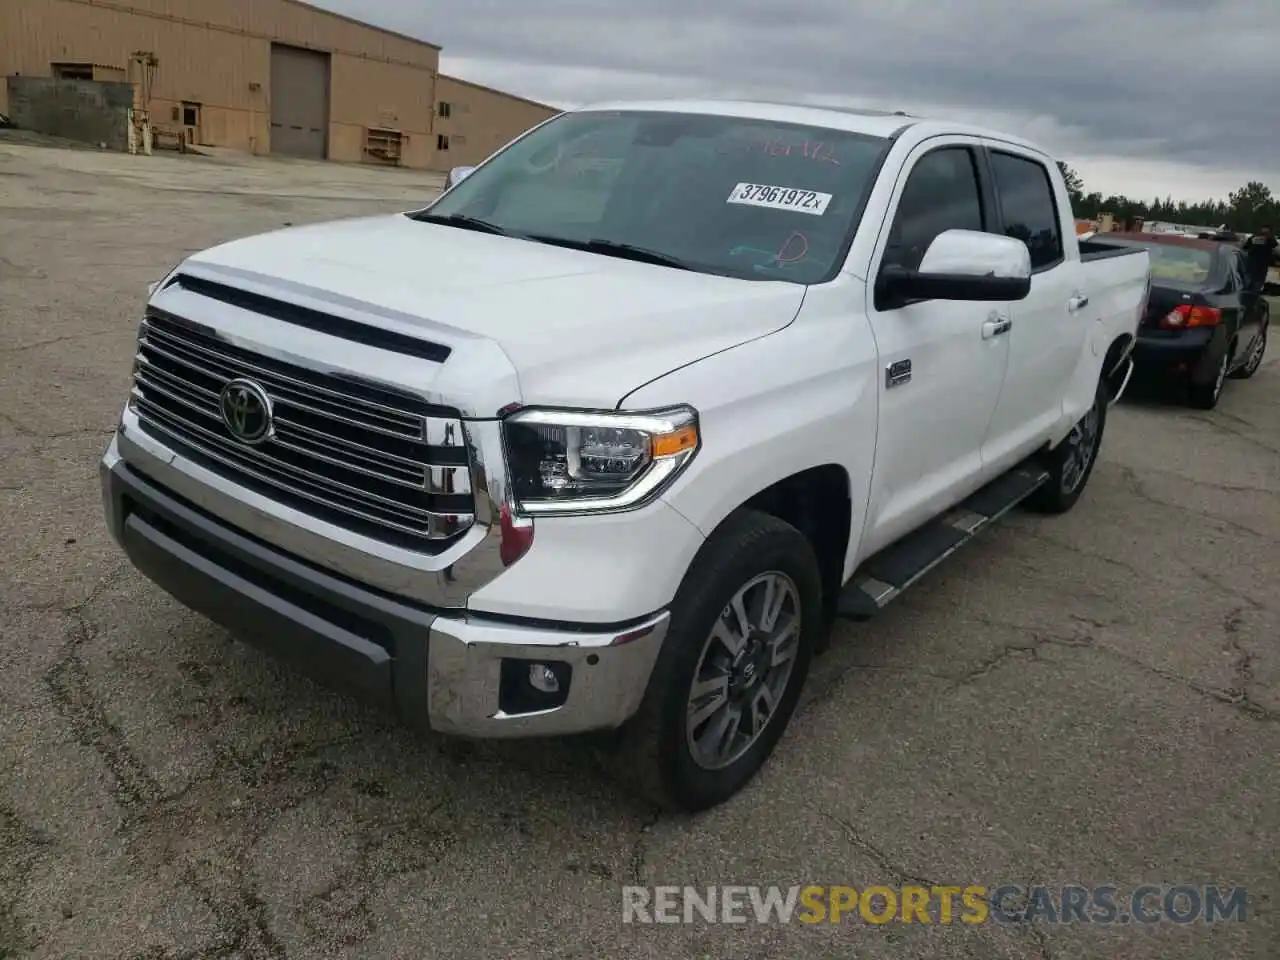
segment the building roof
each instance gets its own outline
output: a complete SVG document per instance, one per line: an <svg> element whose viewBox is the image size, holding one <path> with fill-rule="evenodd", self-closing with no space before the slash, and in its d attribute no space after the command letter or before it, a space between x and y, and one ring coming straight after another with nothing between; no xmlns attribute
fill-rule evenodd
<svg viewBox="0 0 1280 960"><path fill-rule="evenodd" d="M311 12L326 16L379 33L438 51L442 50L441 46L410 35L395 31L333 11L310 0L283 0L285 3L305 8Z"/></svg>
<svg viewBox="0 0 1280 960"><path fill-rule="evenodd" d="M316 0L283 0L283 2L306 9L310 12L329 17L379 33L434 50L438 52L443 49L440 45L333 11L323 6ZM479 84L451 75L437 72L437 79L453 82L485 92L491 93L544 110L559 112L561 108L518 96L507 91Z"/></svg>
<svg viewBox="0 0 1280 960"><path fill-rule="evenodd" d="M485 92L491 93L536 107L560 113L561 108L518 96L504 90L468 81L451 74L439 73L437 80L448 81Z"/></svg>

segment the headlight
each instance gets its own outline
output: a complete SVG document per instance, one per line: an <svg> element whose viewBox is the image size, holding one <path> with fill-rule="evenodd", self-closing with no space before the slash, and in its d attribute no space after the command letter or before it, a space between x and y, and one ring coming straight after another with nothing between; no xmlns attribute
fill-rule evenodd
<svg viewBox="0 0 1280 960"><path fill-rule="evenodd" d="M700 447L697 413L689 407L676 408L640 413L594 413L565 410L528 409L513 414L505 419L503 429L513 494L520 509L527 514L553 514L614 511L634 508L656 497L689 463Z"/></svg>

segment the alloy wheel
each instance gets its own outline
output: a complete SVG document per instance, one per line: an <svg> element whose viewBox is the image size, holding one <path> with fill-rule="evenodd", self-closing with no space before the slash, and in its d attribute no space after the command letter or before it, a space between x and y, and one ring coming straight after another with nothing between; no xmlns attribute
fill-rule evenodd
<svg viewBox="0 0 1280 960"><path fill-rule="evenodd" d="M1260 365L1264 356L1267 343L1268 330L1268 326L1264 326L1257 336L1249 358L1245 365L1244 369L1245 373L1250 375L1256 371Z"/></svg>
<svg viewBox="0 0 1280 960"><path fill-rule="evenodd" d="M802 625L799 592L791 578L777 570L758 575L739 589L722 611L704 645L687 698L686 740L693 762L707 770L724 769L743 755L759 738L772 719L787 688L799 651Z"/></svg>
<svg viewBox="0 0 1280 960"><path fill-rule="evenodd" d="M1095 455L1098 441L1098 431L1101 415L1098 402L1096 401L1086 415L1074 426L1065 442L1067 447L1061 470L1061 489L1064 494L1072 494L1084 479Z"/></svg>

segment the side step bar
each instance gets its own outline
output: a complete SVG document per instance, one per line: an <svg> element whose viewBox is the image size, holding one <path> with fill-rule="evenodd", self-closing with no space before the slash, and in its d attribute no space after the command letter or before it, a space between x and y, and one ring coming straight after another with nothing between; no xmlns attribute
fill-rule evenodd
<svg viewBox="0 0 1280 960"><path fill-rule="evenodd" d="M1023 464L988 484L943 516L926 524L867 560L843 589L837 602L837 616L854 621L868 620L904 591L981 532L1040 488L1050 478L1047 471Z"/></svg>

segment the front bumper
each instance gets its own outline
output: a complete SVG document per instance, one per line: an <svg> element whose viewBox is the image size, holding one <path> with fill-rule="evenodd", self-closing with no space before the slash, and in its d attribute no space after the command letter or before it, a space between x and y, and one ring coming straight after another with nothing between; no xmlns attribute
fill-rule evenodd
<svg viewBox="0 0 1280 960"><path fill-rule="evenodd" d="M325 683L392 710L409 724L461 736L491 738L562 735L617 728L638 709L669 623L666 611L618 626L505 622L459 611L443 611L419 605L327 571L232 528L122 460L114 437L101 463L101 480L108 528L138 570L186 606ZM562 679L559 695L529 694L520 688L532 663L550 664Z"/></svg>

